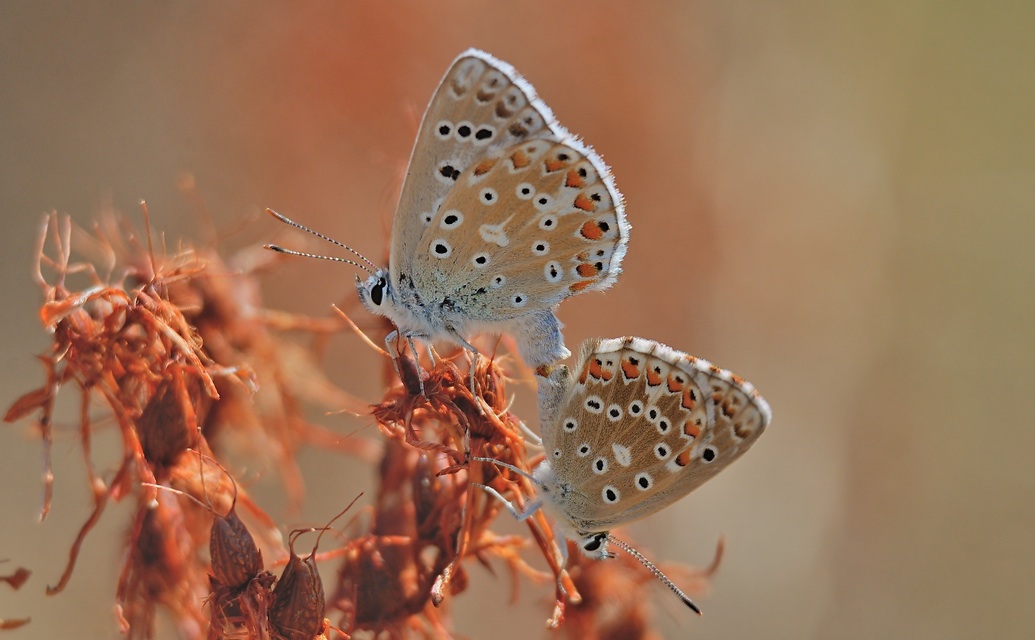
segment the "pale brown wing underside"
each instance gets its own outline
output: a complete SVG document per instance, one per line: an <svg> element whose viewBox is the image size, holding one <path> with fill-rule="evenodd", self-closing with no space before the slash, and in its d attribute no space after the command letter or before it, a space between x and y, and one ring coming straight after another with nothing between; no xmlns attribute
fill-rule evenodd
<svg viewBox="0 0 1035 640"><path fill-rule="evenodd" d="M582 145L557 143L539 139L515 145L481 160L462 173L436 213L431 218L423 238L418 242L412 264L415 285L433 299L449 298L472 319L487 321L507 320L535 310L550 309L565 298L583 291L606 287L615 279L629 232L615 192L592 156Z"/></svg>
<svg viewBox="0 0 1035 640"><path fill-rule="evenodd" d="M768 406L750 383L705 361L642 338L626 338L610 340L591 340L583 345L573 385L566 395L556 425L543 437L549 461L559 479L579 491L565 508L570 517L593 531L604 531L619 524L645 517L691 492L742 455L758 439L772 417Z"/></svg>

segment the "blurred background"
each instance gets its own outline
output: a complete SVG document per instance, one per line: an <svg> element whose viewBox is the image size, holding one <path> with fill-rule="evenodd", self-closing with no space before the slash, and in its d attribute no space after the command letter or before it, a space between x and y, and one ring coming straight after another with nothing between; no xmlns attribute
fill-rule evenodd
<svg viewBox="0 0 1035 640"><path fill-rule="evenodd" d="M238 228L230 246L299 240L260 212L275 207L383 261L394 203L422 110L452 58L473 45L512 63L535 87L563 124L592 144L612 167L633 227L624 275L610 292L573 298L560 308L570 348L591 336L642 335L707 358L752 380L773 406L774 424L749 455L693 495L625 532L652 558L705 567L721 534L727 553L709 592L697 598L706 615L692 619L661 585L650 590L665 637L728 638L1030 638L1035 579L1032 379L1035 255L1035 5L1027 2L724 2L413 2L68 3L15 1L0 3L0 183L3 355L0 402L4 407L44 379L35 356L49 345L38 319L39 290L31 280L33 238L43 211L58 210L85 227L107 203L139 220L138 200L148 201L154 226L169 238L200 238L194 206L177 187L188 173L221 228ZM0 586L0 618L34 617L11 638L51 638L74 627L79 637L116 637L113 598L129 505L112 505L88 541L68 591L49 600L42 591L56 580L90 503L74 432L61 432L55 447L55 505L49 520L39 526L40 448L30 421L0 427L0 558L34 569L32 580L17 593ZM508 580L471 565L472 588L453 602L457 634L475 639L544 637L552 590L525 582L514 605ZM269 307L323 315L331 303L351 299L351 270L300 259L283 263L263 281ZM373 469L327 452L305 450L301 459L310 493L300 522L322 522L373 483ZM365 368L381 365L357 340L336 341L327 368L335 383L368 403L381 397ZM283 523L283 496L274 480L254 489L258 501ZM372 429L370 419L326 415L320 422L341 433ZM532 389L513 387L529 408Z"/></svg>

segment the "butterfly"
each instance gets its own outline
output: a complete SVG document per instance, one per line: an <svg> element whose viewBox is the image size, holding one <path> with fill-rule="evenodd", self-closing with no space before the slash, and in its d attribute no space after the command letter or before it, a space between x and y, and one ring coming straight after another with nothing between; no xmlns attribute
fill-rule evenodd
<svg viewBox="0 0 1035 640"><path fill-rule="evenodd" d="M478 354L467 338L481 332L512 334L524 361L537 371L569 356L555 311L561 301L584 291L606 289L616 280L627 245L630 226L625 218L623 202L607 166L596 153L561 126L530 85L510 65L474 48L458 56L439 84L424 115L408 167L392 229L389 267L373 269L369 277L355 283L361 301L372 313L389 318L398 328L385 341L390 344L398 334L409 340L450 341ZM275 213L287 223L305 228ZM266 247L292 254L272 244Z"/></svg>
<svg viewBox="0 0 1035 640"><path fill-rule="evenodd" d="M530 476L538 488L537 498L521 513L492 488L485 489L507 504L516 517L523 520L542 507L553 517L565 537L574 541L586 556L601 559L611 557L607 544L613 543L636 557L698 613L697 606L643 556L609 533L613 528L648 516L685 496L744 454L771 422L771 409L750 383L728 371L657 342L635 337L610 339L590 339L582 344L574 375L566 366L558 366L538 382L542 442L546 456Z"/></svg>

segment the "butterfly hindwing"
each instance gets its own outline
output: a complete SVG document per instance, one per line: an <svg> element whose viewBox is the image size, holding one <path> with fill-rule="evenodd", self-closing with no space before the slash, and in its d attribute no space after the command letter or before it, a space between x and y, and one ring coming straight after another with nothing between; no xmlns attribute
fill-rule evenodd
<svg viewBox="0 0 1035 640"><path fill-rule="evenodd" d="M543 436L548 458L556 476L586 498L571 500L565 508L570 519L591 531L601 531L648 515L688 494L742 455L758 438L770 420L769 407L748 382L703 360L638 337L608 340L592 340L584 343L571 385L557 413L556 424Z"/></svg>
<svg viewBox="0 0 1035 640"><path fill-rule="evenodd" d="M431 298L447 297L460 306L473 321L500 321L521 316L536 310L550 309L567 297L585 290L606 288L616 278L629 234L620 199L606 168L593 152L573 139L564 143L538 138L505 148L476 162L461 174L431 221L413 256L413 277L420 290L434 293Z"/></svg>

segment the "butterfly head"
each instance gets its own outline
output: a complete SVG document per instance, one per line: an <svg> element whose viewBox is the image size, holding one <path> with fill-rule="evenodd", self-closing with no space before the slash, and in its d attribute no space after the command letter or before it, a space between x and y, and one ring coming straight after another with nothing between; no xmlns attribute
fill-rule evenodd
<svg viewBox="0 0 1035 640"><path fill-rule="evenodd" d="M578 541L578 546L582 553L588 557L595 559L606 559L613 558L614 554L610 553L607 549L607 545L609 538L609 532L596 532L582 535Z"/></svg>
<svg viewBox="0 0 1035 640"><path fill-rule="evenodd" d="M393 297L391 286L391 280L387 269L378 269L363 281L357 277L356 286L360 300L368 310L377 315L388 315L387 308L392 305Z"/></svg>

